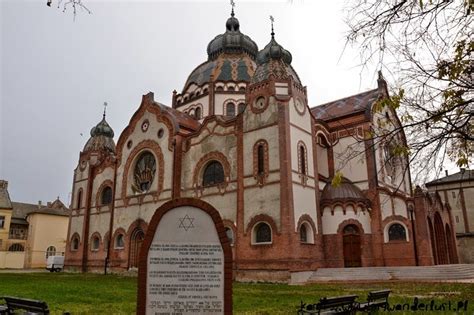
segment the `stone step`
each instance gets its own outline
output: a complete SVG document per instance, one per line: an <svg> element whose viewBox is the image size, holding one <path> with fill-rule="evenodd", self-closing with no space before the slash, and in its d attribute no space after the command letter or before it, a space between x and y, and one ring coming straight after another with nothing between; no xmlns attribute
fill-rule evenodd
<svg viewBox="0 0 474 315"><path fill-rule="evenodd" d="M307 282L347 281L354 280L362 281L367 280L435 280L451 280L474 279L474 265L464 264L450 265L422 266L416 267L412 266L402 267L371 267L349 268L321 268L313 272L305 278Z"/></svg>

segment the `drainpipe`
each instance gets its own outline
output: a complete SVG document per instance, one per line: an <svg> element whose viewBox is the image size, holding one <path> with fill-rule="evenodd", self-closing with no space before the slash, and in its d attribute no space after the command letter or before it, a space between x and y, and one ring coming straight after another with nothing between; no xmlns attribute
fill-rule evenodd
<svg viewBox="0 0 474 315"><path fill-rule="evenodd" d="M409 208L410 217L412 229L414 249L415 261L416 266L419 266L418 256L416 238L416 234L414 220L414 211L413 206L410 205Z"/></svg>

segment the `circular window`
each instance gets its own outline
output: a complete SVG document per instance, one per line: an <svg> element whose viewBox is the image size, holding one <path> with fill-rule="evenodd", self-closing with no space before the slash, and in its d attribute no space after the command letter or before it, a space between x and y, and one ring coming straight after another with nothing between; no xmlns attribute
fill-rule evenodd
<svg viewBox="0 0 474 315"><path fill-rule="evenodd" d="M145 120L142 124L141 128L143 132L146 132L148 130L149 126L149 121L147 120Z"/></svg>
<svg viewBox="0 0 474 315"><path fill-rule="evenodd" d="M135 193L144 193L148 191L151 187L156 171L156 161L154 155L150 152L146 151L139 156L135 165L133 176L133 181L132 188Z"/></svg>
<svg viewBox="0 0 474 315"><path fill-rule="evenodd" d="M158 138L162 138L164 134L164 129L162 128L160 128L157 135L158 135Z"/></svg>

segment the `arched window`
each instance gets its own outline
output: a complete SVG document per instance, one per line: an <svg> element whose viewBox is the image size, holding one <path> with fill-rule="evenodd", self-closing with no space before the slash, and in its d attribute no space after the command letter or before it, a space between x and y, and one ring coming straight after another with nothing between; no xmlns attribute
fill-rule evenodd
<svg viewBox="0 0 474 315"><path fill-rule="evenodd" d="M254 242L257 243L271 243L272 241L272 234L270 226L267 223L261 222L255 226L254 233Z"/></svg>
<svg viewBox="0 0 474 315"><path fill-rule="evenodd" d="M134 174L134 178L133 190L138 193L143 193L148 191L151 187L156 171L156 161L154 155L150 152L146 151L139 156L135 165Z"/></svg>
<svg viewBox="0 0 474 315"><path fill-rule="evenodd" d="M245 92L246 90L247 89L243 86L242 85L239 89L240 92Z"/></svg>
<svg viewBox="0 0 474 315"><path fill-rule="evenodd" d="M303 243L307 243L308 240L307 236L307 232L306 225L304 224L302 224L300 228L300 241Z"/></svg>
<svg viewBox="0 0 474 315"><path fill-rule="evenodd" d="M406 239L406 231L404 226L398 223L395 223L391 225L388 230L388 237L389 241L403 240L404 242Z"/></svg>
<svg viewBox="0 0 474 315"><path fill-rule="evenodd" d="M306 175L307 175L307 165L306 150L305 146L302 144L300 144L298 150L300 151L298 152L299 158L299 163L300 173Z"/></svg>
<svg viewBox="0 0 474 315"><path fill-rule="evenodd" d="M56 248L53 246L49 246L46 250L46 259L50 256L55 256L56 254Z"/></svg>
<svg viewBox="0 0 474 315"><path fill-rule="evenodd" d="M230 117L234 117L235 115L235 104L233 103L227 103L226 108L226 116Z"/></svg>
<svg viewBox="0 0 474 315"><path fill-rule="evenodd" d="M235 90L234 86L228 86L227 90L230 91L235 91Z"/></svg>
<svg viewBox="0 0 474 315"><path fill-rule="evenodd" d="M77 209L80 209L82 206L82 189L79 189L77 197Z"/></svg>
<svg viewBox="0 0 474 315"><path fill-rule="evenodd" d="M11 252L23 252L24 250L24 246L22 244L16 243L14 244L13 244L9 247L8 251Z"/></svg>
<svg viewBox="0 0 474 315"><path fill-rule="evenodd" d="M99 236L95 235L92 237L91 246L91 251L98 251L100 246L100 240Z"/></svg>
<svg viewBox="0 0 474 315"><path fill-rule="evenodd" d="M246 105L245 107L245 103L239 103L238 108L238 112L239 114L243 112L244 112Z"/></svg>
<svg viewBox="0 0 474 315"><path fill-rule="evenodd" d="M206 167L203 174L203 186L210 186L219 184L224 182L224 171L222 166L220 162L215 161L211 161Z"/></svg>
<svg viewBox="0 0 474 315"><path fill-rule="evenodd" d="M264 161L265 157L264 154L264 146L263 144L259 144L257 150L257 158L258 162L257 165L257 174L260 175L264 174L265 170Z"/></svg>
<svg viewBox="0 0 474 315"><path fill-rule="evenodd" d="M218 86L217 88L216 86L216 91L223 91L224 90L223 86Z"/></svg>
<svg viewBox="0 0 474 315"><path fill-rule="evenodd" d="M227 236L229 240L231 245L235 244L234 243L234 235L233 230L229 227L225 227L225 231Z"/></svg>
<svg viewBox="0 0 474 315"><path fill-rule="evenodd" d="M194 115L196 119L201 119L201 109L202 108L198 107L195 109L195 113Z"/></svg>
<svg viewBox="0 0 474 315"><path fill-rule="evenodd" d="M71 243L71 250L73 251L77 251L79 248L79 238L76 234L75 236L73 236Z"/></svg>
<svg viewBox="0 0 474 315"><path fill-rule="evenodd" d="M108 205L112 203L112 188L109 186L107 186L103 188L101 195L101 205Z"/></svg>
<svg viewBox="0 0 474 315"><path fill-rule="evenodd" d="M304 221L300 226L299 234L300 238L300 242L303 243L310 244L314 244L314 238L313 229L311 225L306 221Z"/></svg>
<svg viewBox="0 0 474 315"><path fill-rule="evenodd" d="M115 243L115 247L116 249L120 249L124 248L124 236L123 234L119 234L116 236Z"/></svg>

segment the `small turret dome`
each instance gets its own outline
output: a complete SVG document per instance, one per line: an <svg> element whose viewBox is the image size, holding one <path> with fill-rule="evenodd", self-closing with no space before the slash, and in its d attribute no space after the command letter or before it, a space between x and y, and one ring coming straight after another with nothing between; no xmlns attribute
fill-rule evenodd
<svg viewBox="0 0 474 315"><path fill-rule="evenodd" d="M271 32L272 37L270 41L262 50L258 52L256 60L257 66L254 75L251 80L251 83L256 83L261 82L270 78L285 80L291 78L299 84L302 85L299 77L291 65L292 59L291 53L276 42L273 31Z"/></svg>
<svg viewBox="0 0 474 315"><path fill-rule="evenodd" d="M280 59L288 65L290 65L292 60L292 56L290 52L282 47L281 45L276 42L272 34L272 39L265 47L265 48L258 52L257 57L257 63L258 65L266 63L270 61L270 59Z"/></svg>
<svg viewBox="0 0 474 315"><path fill-rule="evenodd" d="M329 181L324 188L321 195L321 204L330 204L336 202L336 201L345 202L349 201L357 203L362 203L368 205L371 203L358 187L353 184L349 179L343 177L341 183L337 187L332 185Z"/></svg>
<svg viewBox="0 0 474 315"><path fill-rule="evenodd" d="M84 147L83 152L98 151L104 151L112 153L115 153L115 143L113 139L114 135L114 131L110 126L105 119L105 113L103 118L96 126L91 129L90 134L91 136Z"/></svg>

